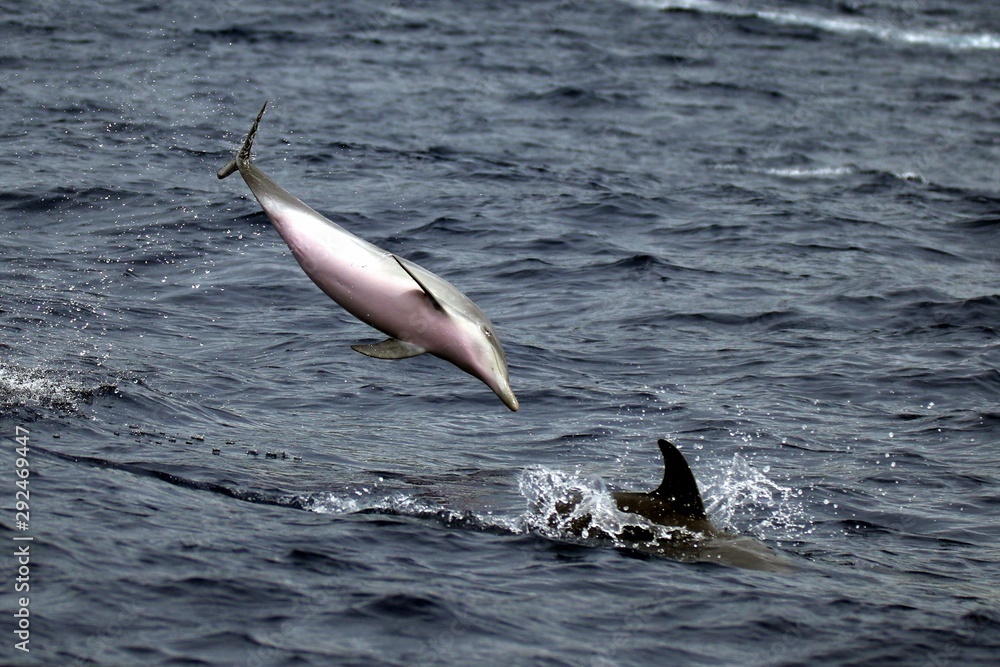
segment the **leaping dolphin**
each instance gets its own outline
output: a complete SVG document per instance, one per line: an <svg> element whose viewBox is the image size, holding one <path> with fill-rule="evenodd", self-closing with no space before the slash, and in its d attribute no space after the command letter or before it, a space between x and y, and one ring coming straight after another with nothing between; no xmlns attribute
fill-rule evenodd
<svg viewBox="0 0 1000 667"><path fill-rule="evenodd" d="M217 172L221 180L238 171L306 274L333 300L354 316L390 337L381 343L352 345L353 350L378 359L402 359L428 353L443 359L481 380L492 389L510 410L517 411L520 404L511 389L504 351L489 319L475 303L450 283L414 263L367 242L329 220L278 185L255 165L251 153L253 140L266 107L266 101L236 156Z"/></svg>
<svg viewBox="0 0 1000 667"><path fill-rule="evenodd" d="M549 527L576 535L613 541L616 545L685 562L709 562L741 568L776 571L791 570L791 564L762 543L749 537L718 529L709 519L693 473L680 451L668 440L660 439L658 443L664 462L664 472L661 484L650 492L616 492L611 494L619 512L637 515L646 521L625 520L617 532L609 532L608 527L595 522L590 510L582 506L583 497L578 492L556 503L548 520Z"/></svg>

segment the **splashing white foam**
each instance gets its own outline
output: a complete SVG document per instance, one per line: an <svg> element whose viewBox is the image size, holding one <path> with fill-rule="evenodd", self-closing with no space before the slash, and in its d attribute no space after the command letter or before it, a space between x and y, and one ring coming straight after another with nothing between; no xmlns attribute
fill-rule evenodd
<svg viewBox="0 0 1000 667"><path fill-rule="evenodd" d="M387 491L376 486L313 494L303 503L310 511L328 514L346 514L371 511L403 516L430 518L447 523L496 528L515 534L533 534L561 541L598 538L608 539L620 546L631 546L625 535L635 534L635 529L656 539L690 538L698 535L683 527L661 526L635 514L620 511L604 480L597 476L586 477L539 466L522 471L518 478L518 489L527 506L523 514L508 516L461 511L400 492ZM770 539L794 539L801 536L805 525L801 506L797 499L802 492L778 484L737 454L723 470L708 476L709 484L702 488L708 514L718 527L737 533L749 532Z"/></svg>
<svg viewBox="0 0 1000 667"><path fill-rule="evenodd" d="M703 488L707 513L720 528L743 532L747 531L763 537L778 539L793 539L807 532L804 510L799 499L802 494L801 490L781 485L766 476L767 469L761 470L753 466L737 452L731 461L718 473L708 476L708 482ZM762 517L748 523L747 518Z"/></svg>
<svg viewBox="0 0 1000 667"><path fill-rule="evenodd" d="M519 478L519 489L527 504L527 511L518 519L523 531L557 539L609 537L616 541L630 527L642 528L659 538L668 539L679 531L688 532L684 528L655 525L639 515L621 512L603 480L597 477L584 478L578 475L537 467L522 472Z"/></svg>
<svg viewBox="0 0 1000 667"><path fill-rule="evenodd" d="M40 406L74 411L78 409L79 402L91 396L95 390L88 387L79 379L69 374L46 369L24 368L14 365L0 365L0 406Z"/></svg>
<svg viewBox="0 0 1000 667"><path fill-rule="evenodd" d="M376 487L365 487L341 492L329 492L311 495L305 500L305 507L310 511L326 514L349 514L364 511L382 511L395 514L417 516L431 512L436 512L442 509L417 500L401 492L386 492Z"/></svg>

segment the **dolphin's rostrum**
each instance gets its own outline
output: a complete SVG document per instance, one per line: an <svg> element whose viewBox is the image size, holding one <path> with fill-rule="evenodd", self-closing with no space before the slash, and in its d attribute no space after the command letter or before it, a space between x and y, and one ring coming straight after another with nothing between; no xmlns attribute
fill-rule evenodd
<svg viewBox="0 0 1000 667"><path fill-rule="evenodd" d="M352 346L357 352L380 359L401 359L428 353L448 361L487 384L512 411L518 410L520 404L511 389L504 351L490 321L472 300L448 282L416 264L365 241L332 222L286 191L255 165L251 154L254 137L267 104L265 102L237 155L217 172L220 180L238 171L306 274L333 300L360 320L385 333L389 338L381 343Z"/></svg>

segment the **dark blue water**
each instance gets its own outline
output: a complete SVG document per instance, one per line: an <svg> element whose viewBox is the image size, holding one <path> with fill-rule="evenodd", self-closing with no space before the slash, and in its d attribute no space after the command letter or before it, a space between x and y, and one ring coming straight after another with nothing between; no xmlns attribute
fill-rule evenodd
<svg viewBox="0 0 1000 667"><path fill-rule="evenodd" d="M14 665L995 665L1000 650L1000 11L993 0L593 2L415 3L8 3L0 12L0 433L3 439L0 656ZM387 363L359 356L348 345L380 336L336 307L305 277L238 177L216 180L265 98L272 102L257 139L258 164L295 194L362 237L418 262L462 288L490 315L504 343L521 412L512 414L478 381L431 357ZM765 573L657 558L547 530L532 501L573 486L604 499L609 488L651 489L661 476L655 440L667 435L686 451L715 524L760 539L795 564L793 573ZM16 537L30 536L30 654L15 649L15 622ZM16 427L30 431L30 527L18 531L15 514Z"/></svg>

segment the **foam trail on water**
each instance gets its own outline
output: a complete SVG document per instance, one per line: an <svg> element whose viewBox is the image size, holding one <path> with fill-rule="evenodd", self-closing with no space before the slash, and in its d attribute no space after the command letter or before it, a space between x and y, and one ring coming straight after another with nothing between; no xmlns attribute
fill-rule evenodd
<svg viewBox="0 0 1000 667"><path fill-rule="evenodd" d="M784 178L795 179L834 178L856 174L860 171L858 167L853 165L846 165L823 167L787 167L755 168L739 164L721 164L713 167L720 171L743 172L773 176Z"/></svg>
<svg viewBox="0 0 1000 667"><path fill-rule="evenodd" d="M312 494L298 498L303 507L309 511L324 514L341 514L372 513L434 520L449 526L459 526L474 529L498 530L515 535L524 532L519 520L500 516L450 508L435 502L431 502L400 492L386 492L374 486L362 487L349 491Z"/></svg>
<svg viewBox="0 0 1000 667"><path fill-rule="evenodd" d="M889 42L964 50L1000 50L1000 35L989 33L965 33L931 29L911 29L863 18L825 16L774 9L753 9L745 3L724 3L711 0L624 0L636 6L664 10L684 10L742 18L757 18L778 24L817 28L831 33L865 35Z"/></svg>

